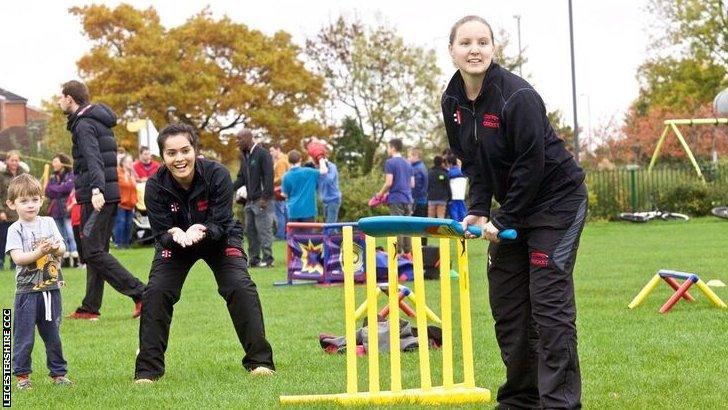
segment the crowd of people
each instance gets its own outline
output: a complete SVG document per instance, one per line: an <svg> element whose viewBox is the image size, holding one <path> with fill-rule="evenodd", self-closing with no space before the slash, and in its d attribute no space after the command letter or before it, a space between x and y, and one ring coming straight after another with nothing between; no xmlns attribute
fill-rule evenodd
<svg viewBox="0 0 728 410"><path fill-rule="evenodd" d="M211 267L244 353L241 365L252 374L271 375L275 370L273 351L265 336L262 305L247 267L273 267L272 237L285 238L285 222L313 222L318 216L317 196L323 205L322 219L329 224L337 221L342 199L338 171L322 141L312 139L304 145L311 162L304 163L304 153L294 149L284 155L278 145L267 147L247 129L236 134L241 156L236 182L221 164L199 156L197 129L185 124L170 124L160 132L157 141L163 164L154 162L147 147L141 147L137 162L118 147L112 130L117 116L104 104L91 104L87 87L76 80L64 84L57 104L67 114L73 155L57 154L52 161L53 172L45 188L23 168L19 151L8 152L0 170L0 243L16 268L13 369L20 389L30 388L31 354L36 326L45 344L50 375L56 385L70 385L59 332L61 314L62 259L81 259L86 265L86 294L70 319L99 320L105 282L134 302L133 317L141 317L135 383L153 383L165 373L165 355L174 308L190 268L201 258ZM368 204L387 204L391 215L448 216L467 225L478 225L488 241L487 276L496 336L506 370L506 380L497 393L499 408L580 408L581 382L577 344L573 270L588 203L583 173L549 123L542 99L529 83L495 63L492 27L481 17L468 16L455 23L449 37L449 53L457 69L443 95L441 107L450 148L434 158L428 171L417 148L411 148L406 159L402 140L388 140L385 182ZM156 245L146 286L108 252L111 235L119 248L129 247L131 218L138 199L136 184L146 183L144 199ZM517 240L500 242L497 234L508 227L518 229ZM244 205L245 227L233 215L233 201ZM411 252L409 237L399 239L401 253ZM45 196L49 199L48 216L39 216ZM248 238L248 256L243 249L243 236ZM491 212L493 198L501 207Z"/></svg>

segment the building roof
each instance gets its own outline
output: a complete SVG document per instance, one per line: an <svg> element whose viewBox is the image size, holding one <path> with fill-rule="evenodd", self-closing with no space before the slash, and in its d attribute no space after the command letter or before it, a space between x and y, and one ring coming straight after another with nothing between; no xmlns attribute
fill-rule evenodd
<svg viewBox="0 0 728 410"><path fill-rule="evenodd" d="M0 97L3 97L6 101L27 102L27 99L23 97L6 90L2 88L0 88Z"/></svg>

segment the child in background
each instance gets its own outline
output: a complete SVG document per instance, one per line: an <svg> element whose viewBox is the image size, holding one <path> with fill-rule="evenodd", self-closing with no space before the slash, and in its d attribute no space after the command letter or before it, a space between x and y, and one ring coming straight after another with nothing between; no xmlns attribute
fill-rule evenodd
<svg viewBox="0 0 728 410"><path fill-rule="evenodd" d="M54 385L65 386L73 384L66 376L67 370L67 363L63 356L59 329L61 320L62 308L60 288L64 284L61 272L61 258L65 251L65 244L56 224L52 217L38 215L43 202L43 190L38 180L29 174L23 174L13 179L9 184L7 206L18 214L18 220L8 227L6 250L16 265L16 292L14 306L14 319L13 334L14 338L13 365L13 372L17 378L17 389L30 389L31 355L35 337L35 326L45 344L47 363Z"/></svg>
<svg viewBox="0 0 728 410"><path fill-rule="evenodd" d="M467 211L465 204L465 197L467 190L467 177L462 173L461 168L458 164L457 157L453 154L447 155L447 161L450 167L448 173L450 185L451 199L448 205L448 214L451 219L458 221L463 221Z"/></svg>
<svg viewBox="0 0 728 410"><path fill-rule="evenodd" d="M442 156L438 155L434 157L433 166L428 173L427 195L428 203L428 217L445 218L446 212L447 204L450 199L450 191L449 172L447 164Z"/></svg>

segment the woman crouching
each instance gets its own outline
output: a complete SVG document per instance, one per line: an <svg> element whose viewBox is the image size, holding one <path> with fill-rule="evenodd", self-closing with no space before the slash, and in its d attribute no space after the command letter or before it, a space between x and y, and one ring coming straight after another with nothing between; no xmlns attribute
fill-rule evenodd
<svg viewBox="0 0 728 410"><path fill-rule="evenodd" d="M232 217L233 188L228 170L218 163L197 157L198 137L194 128L184 124L171 124L161 131L157 140L165 165L147 181L145 193L145 201L152 230L155 237L155 252L148 283L143 296L140 326L140 349L136 360L135 383L150 383L161 377L165 372L164 361L174 304L179 300L185 278L197 260L203 259L212 270L218 285L218 292L225 299L236 333L245 352L242 362L244 368L254 374L266 375L275 373L271 347L265 337L263 314L256 287L248 274L246 257L242 249L242 225Z"/></svg>

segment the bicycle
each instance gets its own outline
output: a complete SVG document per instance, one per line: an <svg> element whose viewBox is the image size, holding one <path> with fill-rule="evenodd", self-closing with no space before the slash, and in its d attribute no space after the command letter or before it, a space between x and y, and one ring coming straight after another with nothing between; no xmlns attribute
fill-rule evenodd
<svg viewBox="0 0 728 410"><path fill-rule="evenodd" d="M724 206L726 207L716 207L711 210L712 215L724 219L728 219L728 206Z"/></svg>
<svg viewBox="0 0 728 410"><path fill-rule="evenodd" d="M687 221L690 219L688 215L684 214L666 211L655 210L653 211L640 212L628 213L621 213L618 215L619 219L631 222L643 223L658 218L664 220L680 220Z"/></svg>

